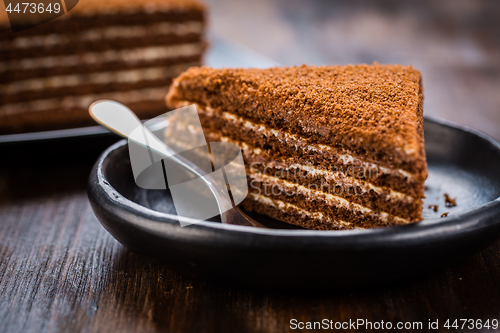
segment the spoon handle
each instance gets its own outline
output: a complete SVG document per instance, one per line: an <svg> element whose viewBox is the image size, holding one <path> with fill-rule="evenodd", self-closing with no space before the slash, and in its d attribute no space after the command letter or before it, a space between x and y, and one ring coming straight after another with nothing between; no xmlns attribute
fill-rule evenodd
<svg viewBox="0 0 500 333"><path fill-rule="evenodd" d="M138 118L131 110L124 105L115 101L107 100L100 100L93 103L89 108L89 112L93 119L100 124L123 137L124 137L157 153L166 158L170 159L203 180L210 190L216 199L221 217L223 223L262 227L258 222L254 221L243 213L233 205L230 199L210 175L203 172L195 165L188 160L179 156L152 133Z"/></svg>

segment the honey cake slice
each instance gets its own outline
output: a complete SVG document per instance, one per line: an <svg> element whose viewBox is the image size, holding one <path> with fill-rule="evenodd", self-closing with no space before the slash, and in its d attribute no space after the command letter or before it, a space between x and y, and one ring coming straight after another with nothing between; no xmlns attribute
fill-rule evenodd
<svg viewBox="0 0 500 333"><path fill-rule="evenodd" d="M304 228L325 230L336 229L368 228L411 223L421 220L427 165L424 147L423 124L423 95L421 73L410 66L376 64L369 65L329 66L320 67L308 66L261 69L215 69L204 67L191 68L175 79L166 98L169 108L177 108L195 103L208 141L234 142L242 149L246 166L250 193L241 205L245 210L260 213Z"/></svg>

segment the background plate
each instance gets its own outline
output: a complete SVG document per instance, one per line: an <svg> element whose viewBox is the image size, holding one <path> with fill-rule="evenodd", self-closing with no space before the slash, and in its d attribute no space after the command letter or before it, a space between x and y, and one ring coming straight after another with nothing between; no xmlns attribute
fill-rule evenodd
<svg viewBox="0 0 500 333"><path fill-rule="evenodd" d="M134 252L159 259L176 269L215 281L276 288L336 288L384 283L416 277L462 256L482 249L500 238L500 175L497 170L500 163L500 143L480 133L435 119L425 119L426 149L429 167L424 214L425 220L415 224L371 230L317 231L300 229L292 230L275 229L285 225L259 216L258 220L272 229L261 229L204 222L181 228L170 198L167 191L152 191L138 188L133 181L126 141L117 143L104 152L94 166L89 182L89 196L92 207L101 224L121 243ZM458 207L444 208L443 195L445 191L457 199ZM427 204L440 204L440 210L436 213L427 208ZM445 210L451 214L445 218L438 218Z"/></svg>

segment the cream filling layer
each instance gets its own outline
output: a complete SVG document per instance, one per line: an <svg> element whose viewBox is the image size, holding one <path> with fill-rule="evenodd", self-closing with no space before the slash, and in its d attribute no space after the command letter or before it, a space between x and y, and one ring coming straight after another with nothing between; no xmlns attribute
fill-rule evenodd
<svg viewBox="0 0 500 333"><path fill-rule="evenodd" d="M127 91L112 92L99 94L92 94L77 96L69 96L65 97L31 101L29 102L13 103L0 106L0 115L22 114L23 113L47 110L60 109L71 109L75 108L80 109L84 109L88 108L90 104L99 99L109 99L116 100L122 103L126 104L145 101L163 101L164 97L168 91L168 87L162 87L160 88L153 88L139 89Z"/></svg>
<svg viewBox="0 0 500 333"><path fill-rule="evenodd" d="M54 56L35 58L30 58L0 62L0 72L19 70L20 71L44 68L67 67L93 65L114 62L134 63L144 61L150 61L180 57L186 57L198 55L203 51L203 43L190 43L185 44L162 46L156 46L139 48L122 50L111 50L103 52L91 52L82 54L59 56Z"/></svg>
<svg viewBox="0 0 500 333"><path fill-rule="evenodd" d="M79 16L84 16L91 17L100 16L106 14L110 15L117 14L123 15L132 14L142 14L140 15L156 13L172 13L172 11L182 13L195 11L199 11L201 8L191 8L177 4L173 6L173 2L167 1L160 2L153 1L142 4L136 1L136 5L128 7L121 6L118 8L110 1L110 6L106 6L107 3L103 3L102 6L96 6L78 7L75 14ZM71 19L72 15L66 15L69 17L63 16L63 19Z"/></svg>
<svg viewBox="0 0 500 333"><path fill-rule="evenodd" d="M392 169L370 162L364 161L358 158L354 157L352 152L345 149L340 150L324 144L310 144L305 139L300 137L299 135L277 130L265 125L255 123L241 117L228 112L223 112L222 117L228 120L234 121L236 123L242 124L246 127L254 131L263 132L266 137L274 136L280 141L298 148L323 153L328 152L334 155L345 165L356 165L360 164L369 169L373 169L378 168L385 173L390 173L395 171L408 178L414 177L412 174L402 169ZM281 138L282 135L285 138Z"/></svg>
<svg viewBox="0 0 500 333"><path fill-rule="evenodd" d="M0 49L22 49L36 47L50 47L75 41L84 42L88 41L93 42L106 39L129 38L137 38L158 35L176 34L180 36L193 33L200 34L204 31L203 23L198 21L190 21L188 22L178 23L164 22L146 25L130 26L121 26L119 25L102 28L85 30L79 33L67 35L61 34L51 34L37 35L26 37L20 37L16 38L11 42L4 42L0 43Z"/></svg>
<svg viewBox="0 0 500 333"><path fill-rule="evenodd" d="M177 76L188 68L197 65L188 63L170 66L144 68L121 71L99 72L94 73L56 76L16 81L12 83L4 85L0 85L0 88L4 94L15 94L23 91L51 89L57 88L78 86L84 84L132 83L149 80L157 80Z"/></svg>
<svg viewBox="0 0 500 333"><path fill-rule="evenodd" d="M294 193L303 195L309 199L314 200L321 200L333 206L355 211L367 215L373 216L385 222L393 219L400 224L406 224L411 222L406 219L383 212L378 213L366 207L356 203L351 202L341 197L328 193L309 188L305 186L287 181L273 176L265 175L261 173L251 173L250 176L257 181L271 185L282 185L290 190L285 189L286 193Z"/></svg>
<svg viewBox="0 0 500 333"><path fill-rule="evenodd" d="M276 199L272 199L263 195L257 194L250 194L249 196L254 200L264 204L270 206L280 209L288 213L291 211L299 216L306 217L323 222L329 223L333 225L347 226L348 227L353 226L353 222L347 222L339 220L335 221L329 217L320 212L312 212L301 208L295 205L288 203L286 203L281 200ZM364 228L358 227L354 226L353 229L366 229Z"/></svg>
<svg viewBox="0 0 500 333"><path fill-rule="evenodd" d="M285 132L287 131L279 131L271 127L256 123L242 117L226 111L219 113L211 107L203 107L197 104L197 110L201 113L211 117L220 116L227 120L246 127L254 131L263 133L267 137L275 136L281 142L287 145L293 146L302 150L318 152L323 154L328 153L337 157L341 163L347 166L352 165L358 165L362 166L364 170L379 170L385 174L399 175L408 179L414 177L414 175L402 169L393 169L382 166L376 163L365 161L359 158L353 156L352 152L346 149L342 149L334 148L330 146L322 144L311 144L305 139L296 134ZM182 105L189 105L194 103L186 101L178 103Z"/></svg>
<svg viewBox="0 0 500 333"><path fill-rule="evenodd" d="M313 166L300 164L296 163L288 165L286 163L275 161L266 163L266 167L270 167L289 171L294 169L298 169L314 176L318 175L335 183L343 183L352 186L358 186L364 193L370 190L372 190L379 194L386 192L387 197L398 200L402 200L412 202L415 200L412 196L393 190L393 189L376 186L368 182L360 180L350 176L347 176L340 172L335 172L318 168ZM244 154L250 153L256 155L262 155L262 150L258 148L252 148L247 144L241 141L237 141L225 136L220 136L219 139L223 142L230 142L235 144L242 148Z"/></svg>

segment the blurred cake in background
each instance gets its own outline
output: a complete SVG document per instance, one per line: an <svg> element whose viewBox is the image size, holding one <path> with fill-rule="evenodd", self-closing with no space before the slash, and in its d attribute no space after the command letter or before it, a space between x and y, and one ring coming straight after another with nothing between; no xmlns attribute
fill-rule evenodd
<svg viewBox="0 0 500 333"><path fill-rule="evenodd" d="M83 126L94 124L88 114L88 106L97 99L114 99L127 105L142 118L151 118L166 111L164 97L173 78L190 67L200 65L205 47L204 36L206 7L196 0L84 0L68 13L52 21L34 28L13 34L4 10L0 17L0 134Z"/></svg>

